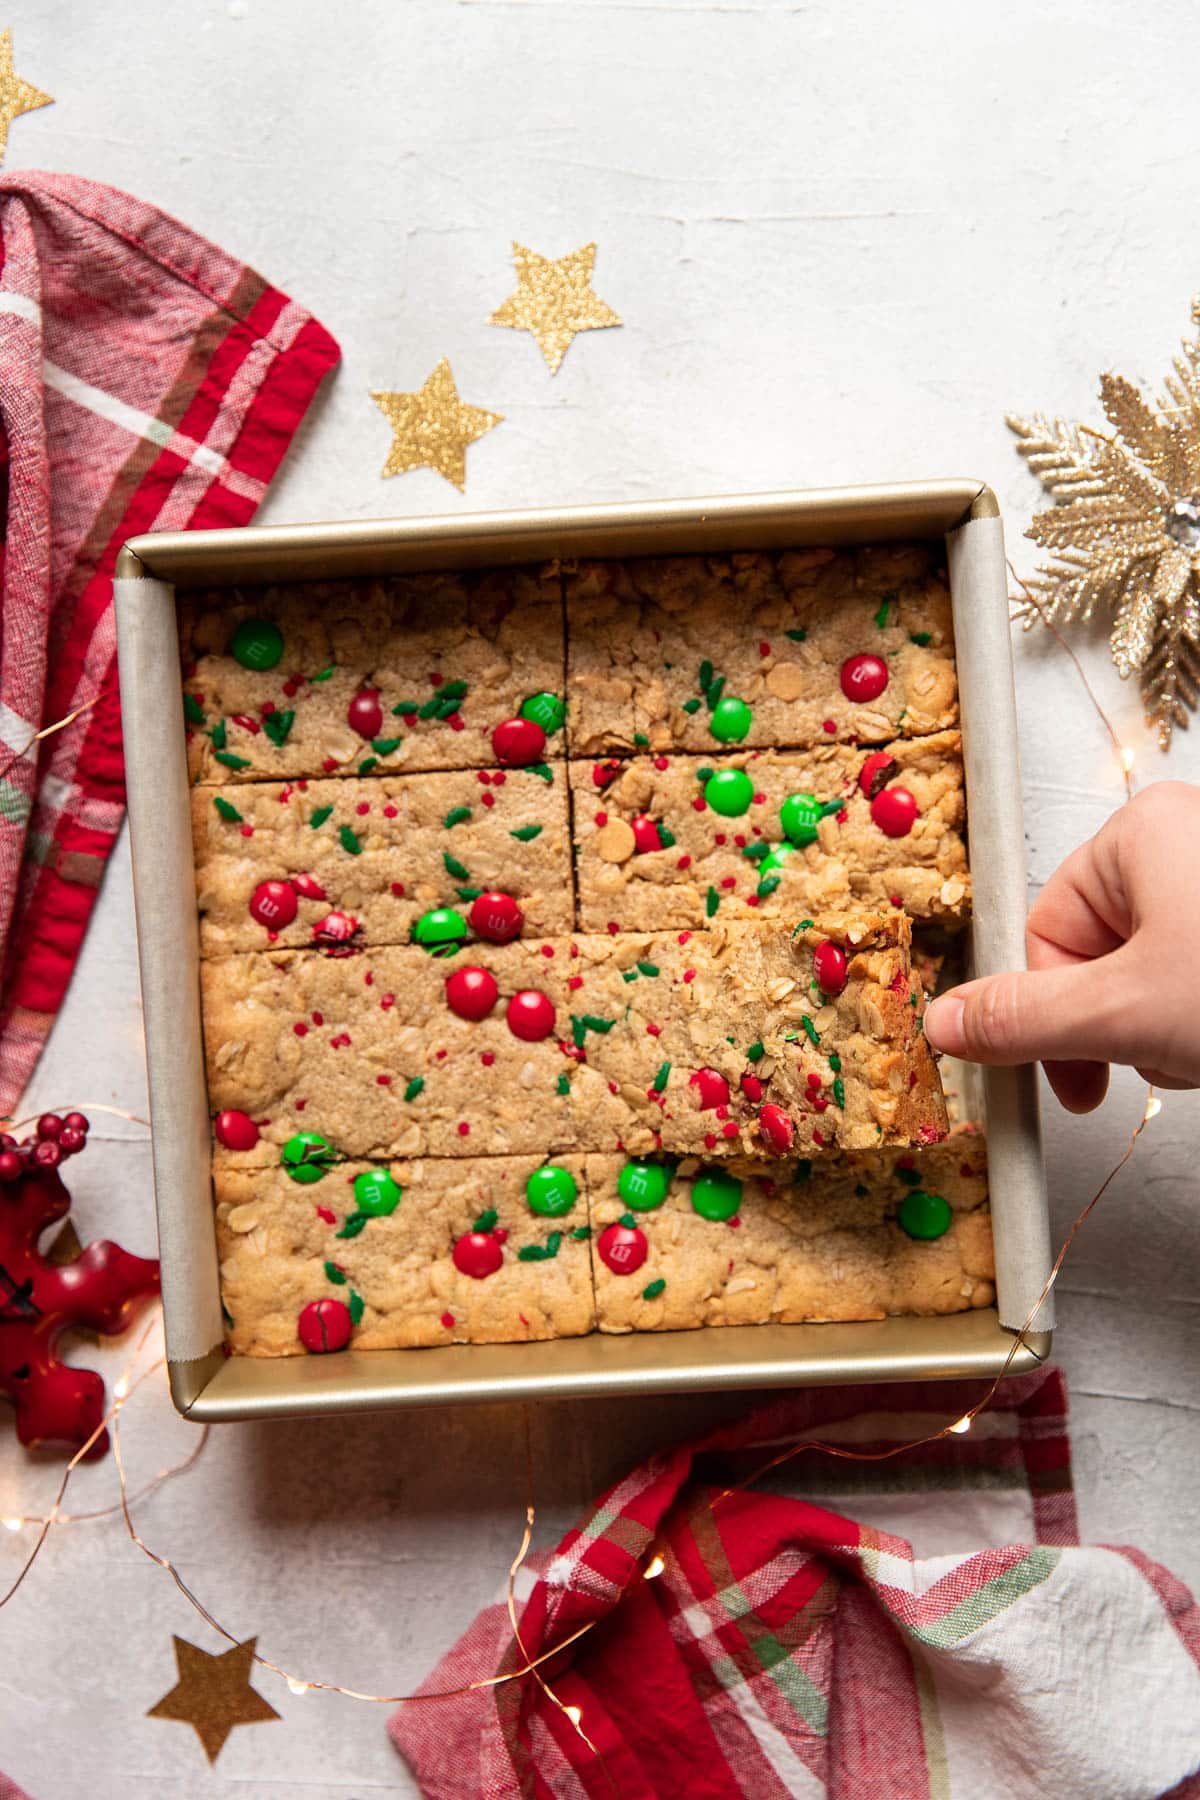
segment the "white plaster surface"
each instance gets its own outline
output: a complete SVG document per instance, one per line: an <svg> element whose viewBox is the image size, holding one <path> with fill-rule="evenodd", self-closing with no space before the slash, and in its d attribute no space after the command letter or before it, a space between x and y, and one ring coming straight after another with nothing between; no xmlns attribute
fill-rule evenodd
<svg viewBox="0 0 1200 1800"><path fill-rule="evenodd" d="M1197 114L1187 75L1200 52L1200 17L1182 0L952 5L946 0L725 0L364 0L331 8L317 0L28 0L12 14L18 70L59 101L13 126L7 166L63 168L131 189L207 232L309 305L340 340L346 360L291 454L262 517L282 521L740 491L851 480L977 473L999 491L1017 565L1032 563L1020 532L1037 498L1001 415L1037 407L1099 422L1094 379L1104 365L1156 380L1187 321L1196 260ZM413 1687L495 1589L516 1545L523 1498L521 1414L500 1408L218 1429L197 1469L141 1507L138 1520L220 1617L289 1668L378 1691ZM384 1735L384 1711L259 1680L286 1723L236 1730L211 1772L188 1729L142 1717L174 1680L170 1633L220 1644L112 1520L61 1530L0 1622L0 1765L40 1800L155 1800L161 1795L333 1800L415 1792ZM1200 1587L1193 1501L1200 1465L1196 1099L1170 1095L1132 1163L1081 1236L1060 1283L1058 1357L1070 1375L1082 1528L1091 1541L1132 1541ZM29 1109L100 1101L144 1114L145 1096L128 859L114 856L70 998L29 1096ZM1119 781L1105 738L1062 654L1027 638L1017 648L1031 889L1118 803ZM730 1397L532 1409L542 1542L551 1542L593 1493L639 1455L745 1404ZM552 382L531 339L485 325L509 290L512 237L554 256L597 238L596 287L628 324L578 339ZM367 391L416 387L446 354L465 398L507 417L470 455L465 499L428 471L380 483L389 434ZM149 1158L140 1128L98 1118L90 1153L71 1170L78 1231L154 1250ZM1143 1101L1131 1076L1089 1124L1045 1108L1056 1238L1117 1155ZM1116 681L1099 630L1076 638L1096 688L1138 754L1138 775L1200 778L1200 742L1186 736L1167 761L1144 738L1135 692ZM130 1407L126 1434L132 1480L185 1451L193 1436L157 1388ZM0 1514L40 1510L58 1464L27 1458L0 1427ZM112 1461L82 1471L70 1494L77 1508L113 1498ZM0 1585L16 1570L28 1534L0 1533ZM1180 979L1195 980L1191 921L1179 921Z"/></svg>

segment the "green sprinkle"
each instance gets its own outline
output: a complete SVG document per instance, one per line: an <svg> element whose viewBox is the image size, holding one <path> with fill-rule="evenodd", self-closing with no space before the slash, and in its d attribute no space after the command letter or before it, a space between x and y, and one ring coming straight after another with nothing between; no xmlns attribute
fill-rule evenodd
<svg viewBox="0 0 1200 1800"><path fill-rule="evenodd" d="M862 1183L858 1183L855 1187L854 1192L856 1197L863 1198L868 1197L870 1189Z"/></svg>
<svg viewBox="0 0 1200 1800"><path fill-rule="evenodd" d="M347 824L339 828L339 840L342 847L348 854L357 855L361 853L361 842L353 830Z"/></svg>
<svg viewBox="0 0 1200 1800"><path fill-rule="evenodd" d="M467 681L460 679L456 679L442 684L438 691L439 697L443 700L452 699L456 701L460 701L465 698L469 690Z"/></svg>
<svg viewBox="0 0 1200 1800"><path fill-rule="evenodd" d="M334 809L332 805L326 805L315 810L310 817L309 822L310 826L315 829L325 823L332 814Z"/></svg>
<svg viewBox="0 0 1200 1800"><path fill-rule="evenodd" d="M639 960L637 968L640 973L648 978L657 977L660 973L659 966L649 962Z"/></svg>
<svg viewBox="0 0 1200 1800"><path fill-rule="evenodd" d="M658 830L661 847L665 849L675 846L676 841L674 836L665 826L660 824Z"/></svg>
<svg viewBox="0 0 1200 1800"><path fill-rule="evenodd" d="M455 879L463 881L470 881L469 871L462 863L448 853L443 853L443 861L446 872Z"/></svg>
<svg viewBox="0 0 1200 1800"><path fill-rule="evenodd" d="M566 1073L560 1073L557 1079L556 1088L557 1094L564 1097L570 1095L570 1083Z"/></svg>
<svg viewBox="0 0 1200 1800"><path fill-rule="evenodd" d="M391 709L393 716L415 715L418 711L418 702L405 700L399 702Z"/></svg>
<svg viewBox="0 0 1200 1800"><path fill-rule="evenodd" d="M808 1015L801 1015L800 1024L814 1046L819 1045L820 1037L812 1020Z"/></svg>
<svg viewBox="0 0 1200 1800"><path fill-rule="evenodd" d="M562 1232L553 1232L548 1236L545 1246L537 1245L527 1245L518 1250L518 1259L526 1262L556 1259L562 1240Z"/></svg>
<svg viewBox="0 0 1200 1800"><path fill-rule="evenodd" d="M806 918L798 922L793 931L792 935L793 939L801 931L813 928L814 920Z"/></svg>
<svg viewBox="0 0 1200 1800"><path fill-rule="evenodd" d="M921 1177L917 1169L901 1166L897 1166L894 1171L896 1178L910 1187L915 1187L919 1185Z"/></svg>
<svg viewBox="0 0 1200 1800"><path fill-rule="evenodd" d="M622 981L627 984L636 981L638 977L638 973L636 969L622 972Z"/></svg>
<svg viewBox="0 0 1200 1800"><path fill-rule="evenodd" d="M364 1230L370 1219L370 1214L356 1211L348 1216L340 1230L334 1235L339 1239L351 1239L356 1237Z"/></svg>
<svg viewBox="0 0 1200 1800"><path fill-rule="evenodd" d="M572 1016L572 1030L573 1040L577 1048L583 1048L586 1034L590 1030L606 1035L613 1027L616 1021L593 1015Z"/></svg>
<svg viewBox="0 0 1200 1800"><path fill-rule="evenodd" d="M694 715L700 708L702 703L700 699L693 697L682 703L682 709L690 715Z"/></svg>
<svg viewBox="0 0 1200 1800"><path fill-rule="evenodd" d="M295 720L295 710L274 711L264 716L262 723L264 732L276 747L282 747L289 735Z"/></svg>
<svg viewBox="0 0 1200 1800"><path fill-rule="evenodd" d="M357 772L361 775L369 774L377 765L379 759L373 755L364 759L358 766Z"/></svg>
<svg viewBox="0 0 1200 1800"><path fill-rule="evenodd" d="M583 1225L572 1230L570 1234L571 1239L575 1241L585 1241L591 1238L591 1230L589 1226Z"/></svg>
<svg viewBox="0 0 1200 1800"><path fill-rule="evenodd" d="M205 715L199 699L192 693L185 691L183 695L183 705L186 719L190 723L196 725L203 725L205 721Z"/></svg>
<svg viewBox="0 0 1200 1800"><path fill-rule="evenodd" d="M643 1299L650 1300L657 1298L665 1289L666 1284L665 1279L660 1278L651 1282L643 1289L642 1294Z"/></svg>
<svg viewBox="0 0 1200 1800"><path fill-rule="evenodd" d="M707 690L705 696L706 703L711 712L715 709L725 687L725 677L722 676L713 681Z"/></svg>
<svg viewBox="0 0 1200 1800"><path fill-rule="evenodd" d="M365 1308L365 1304L361 1295L352 1289L349 1304L349 1312L352 1325L357 1325L361 1321Z"/></svg>
<svg viewBox="0 0 1200 1800"><path fill-rule="evenodd" d="M552 783L554 778L552 771L548 765L543 763L527 765L528 772L536 775L548 784Z"/></svg>
<svg viewBox="0 0 1200 1800"><path fill-rule="evenodd" d="M840 1076L837 1076L832 1085L832 1089L835 1102L839 1108L844 1110L845 1106L845 1093L844 1082Z"/></svg>
<svg viewBox="0 0 1200 1800"><path fill-rule="evenodd" d="M406 1102L410 1102L417 1098L424 1089L425 1085L425 1077L417 1076L410 1079L405 1088L403 1097Z"/></svg>
<svg viewBox="0 0 1200 1800"><path fill-rule="evenodd" d="M225 721L221 718L211 729L210 736L214 750L226 748L227 730Z"/></svg>
<svg viewBox="0 0 1200 1800"><path fill-rule="evenodd" d="M883 629L887 627L890 606L895 595L887 594L883 599L874 617L874 622L878 628Z"/></svg>
<svg viewBox="0 0 1200 1800"><path fill-rule="evenodd" d="M714 916L718 910L720 903L720 896L714 886L710 885L707 891L705 904L706 916L710 918Z"/></svg>
<svg viewBox="0 0 1200 1800"><path fill-rule="evenodd" d="M897 727L902 724L907 715L908 708L906 707L902 709L902 710L897 720Z"/></svg>
<svg viewBox="0 0 1200 1800"><path fill-rule="evenodd" d="M524 826L511 831L509 835L521 842L530 842L538 836L543 829L541 824Z"/></svg>
<svg viewBox="0 0 1200 1800"><path fill-rule="evenodd" d="M481 894L484 890L472 887L466 887L458 886L455 891L458 897L462 900L468 902L472 902L480 897Z"/></svg>
<svg viewBox="0 0 1200 1800"><path fill-rule="evenodd" d="M639 733L634 733L634 745L641 748L649 747L650 740L645 734Z"/></svg>
<svg viewBox="0 0 1200 1800"><path fill-rule="evenodd" d="M839 1074L842 1066L840 1056L835 1052L829 1055L828 1060L830 1068L835 1074Z"/></svg>
<svg viewBox="0 0 1200 1800"><path fill-rule="evenodd" d="M323 1266L327 1279L335 1285L345 1285L347 1278L344 1272L332 1261L326 1261Z"/></svg>
<svg viewBox="0 0 1200 1800"><path fill-rule="evenodd" d="M803 628L787 630L785 634L789 640L799 642L804 642L807 638L807 630Z"/></svg>
<svg viewBox="0 0 1200 1800"><path fill-rule="evenodd" d="M770 844L765 841L759 841L747 845L742 849L741 854L750 861L757 863L770 854Z"/></svg>
<svg viewBox="0 0 1200 1800"><path fill-rule="evenodd" d="M714 678L714 668L711 660L705 659L700 664L698 674L698 685L701 691L706 693Z"/></svg>
<svg viewBox="0 0 1200 1800"><path fill-rule="evenodd" d="M443 828L450 829L470 819L472 815L471 807L463 805L452 808L443 819Z"/></svg>
<svg viewBox="0 0 1200 1800"><path fill-rule="evenodd" d="M459 702L457 697L440 694L435 714L436 718L440 721L445 721L458 712Z"/></svg>
<svg viewBox="0 0 1200 1800"><path fill-rule="evenodd" d="M309 678L310 683L321 683L331 678L334 673L337 665L333 664Z"/></svg>
<svg viewBox="0 0 1200 1800"><path fill-rule="evenodd" d="M422 720L429 720L437 713L440 703L439 695L435 694L431 699L427 701L419 708L418 717Z"/></svg>
<svg viewBox="0 0 1200 1800"><path fill-rule="evenodd" d="M712 768L708 766L700 766L696 772L696 779L702 783L706 783L713 776L714 772Z"/></svg>
<svg viewBox="0 0 1200 1800"><path fill-rule="evenodd" d="M473 1223L472 1230L476 1232L490 1232L496 1225L498 1221L498 1214L495 1209L489 1208L479 1215Z"/></svg>
<svg viewBox="0 0 1200 1800"><path fill-rule="evenodd" d="M922 631L909 634L910 642L921 647L926 647L931 642L932 634L927 631Z"/></svg>
<svg viewBox="0 0 1200 1800"><path fill-rule="evenodd" d="M216 751L215 760L232 769L243 769L250 766L249 759L237 756L227 751Z"/></svg>
<svg viewBox="0 0 1200 1800"><path fill-rule="evenodd" d="M384 738L372 739L372 748L379 756L384 757L393 753L403 741L401 737Z"/></svg>
<svg viewBox="0 0 1200 1800"><path fill-rule="evenodd" d="M671 1069L671 1062L663 1062L658 1069L653 1082L653 1090L658 1093L663 1092L667 1085Z"/></svg>
<svg viewBox="0 0 1200 1800"><path fill-rule="evenodd" d="M748 1061L756 1063L762 1059L765 1053L764 1045L761 1041L757 1041L750 1045L746 1053Z"/></svg>
<svg viewBox="0 0 1200 1800"><path fill-rule="evenodd" d="M756 891L758 898L766 898L780 886L781 876L772 874L759 882Z"/></svg>
<svg viewBox="0 0 1200 1800"><path fill-rule="evenodd" d="M242 816L235 806L221 796L214 796L214 804L221 818L228 822L242 822Z"/></svg>

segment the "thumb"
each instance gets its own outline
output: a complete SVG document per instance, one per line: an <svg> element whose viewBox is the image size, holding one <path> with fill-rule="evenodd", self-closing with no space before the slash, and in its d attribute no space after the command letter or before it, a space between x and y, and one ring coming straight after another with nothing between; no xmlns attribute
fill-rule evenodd
<svg viewBox="0 0 1200 1800"><path fill-rule="evenodd" d="M1134 1062L1141 1060L1133 1029L1140 1010L1123 1002L1119 952L1093 961L1032 972L1010 972L971 981L933 1000L925 1011L925 1034L933 1049L982 1064L1009 1065L1045 1060L1057 1061Z"/></svg>

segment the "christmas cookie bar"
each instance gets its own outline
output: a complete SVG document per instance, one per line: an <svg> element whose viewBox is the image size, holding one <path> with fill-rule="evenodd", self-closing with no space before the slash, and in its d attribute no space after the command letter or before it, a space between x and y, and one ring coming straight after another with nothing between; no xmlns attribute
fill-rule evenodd
<svg viewBox="0 0 1200 1800"><path fill-rule="evenodd" d="M648 1161L594 1154L586 1159L598 1325L605 1332L815 1321L880 1319L890 1314L945 1314L990 1305L994 1299L994 1268L982 1137L957 1134L941 1146L901 1158L872 1154L829 1158L823 1164L787 1160L768 1170L756 1162Z"/></svg>
<svg viewBox="0 0 1200 1800"><path fill-rule="evenodd" d="M539 936L568 932L574 919L565 768L560 764L543 770L503 769L240 785L192 790L192 817L202 954L281 946L407 943L416 921L429 909L461 907L468 915L479 901L481 918L495 893L511 928Z"/></svg>
<svg viewBox="0 0 1200 1800"><path fill-rule="evenodd" d="M300 950L237 954L201 965L210 1101L244 1119L249 1153L268 1161L299 1131L314 1130L341 1154L367 1158L398 1155L479 1156L557 1149L800 1152L936 1140L946 1129L945 1106L933 1061L920 1030L922 996L909 961L907 919L865 916L828 922L825 931L735 925L702 933L583 935L567 940L455 946L454 940L340 956ZM218 1118L218 1144L230 1148Z"/></svg>
<svg viewBox="0 0 1200 1800"><path fill-rule="evenodd" d="M575 762L570 765L580 921L584 929L647 929L824 912L848 906L901 907L915 918L958 927L969 914L970 890L963 836L963 774L960 733L947 731L870 750L833 743L802 752L744 751L707 758L687 755L639 756L623 764Z"/></svg>
<svg viewBox="0 0 1200 1800"><path fill-rule="evenodd" d="M569 744L574 757L676 750L712 751L730 743L781 748L841 741L876 743L937 732L958 722L949 594L940 561L927 546L903 545L867 550L811 550L582 563L567 573Z"/></svg>
<svg viewBox="0 0 1200 1800"><path fill-rule="evenodd" d="M341 1348L384 1349L464 1343L497 1343L580 1335L595 1328L583 1159L531 1157L330 1165L313 1181L314 1162L253 1169L221 1168L215 1178L217 1236L229 1347L237 1353L266 1357Z"/></svg>
<svg viewBox="0 0 1200 1800"><path fill-rule="evenodd" d="M537 765L561 750L563 659L562 607L557 576L534 568L477 573L425 574L371 581L293 585L180 597L179 619L189 766L193 780L211 784L405 770Z"/></svg>

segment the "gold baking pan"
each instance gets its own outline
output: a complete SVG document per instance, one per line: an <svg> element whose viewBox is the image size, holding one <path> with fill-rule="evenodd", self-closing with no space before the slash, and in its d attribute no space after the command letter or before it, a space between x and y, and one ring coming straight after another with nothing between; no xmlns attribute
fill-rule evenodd
<svg viewBox="0 0 1200 1800"><path fill-rule="evenodd" d="M150 1091L166 1341L172 1393L179 1410L200 1421L516 1398L551 1398L996 1374L1037 1299L1049 1268L1048 1219L1033 1070L971 1071L971 1114L986 1119L997 1274L997 1307L932 1319L901 1317L874 1323L771 1325L564 1339L551 1342L263 1359L224 1356L212 1208L209 1123L199 1005L199 957L175 609L177 589L518 563L555 557L643 555L945 537L953 596L975 911L970 935L972 965L979 974L1023 964L1025 865L1003 534L995 497L980 481L963 479L619 506L145 535L129 541L118 558L115 587L129 810ZM1049 1352L1049 1302L1011 1365L1014 1373L1034 1368Z"/></svg>

